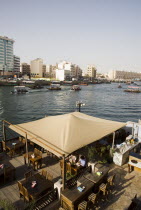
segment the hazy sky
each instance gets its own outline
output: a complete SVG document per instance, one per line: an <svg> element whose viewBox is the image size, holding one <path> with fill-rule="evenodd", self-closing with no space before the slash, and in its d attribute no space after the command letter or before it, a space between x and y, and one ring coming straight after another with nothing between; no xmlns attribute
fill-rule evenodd
<svg viewBox="0 0 141 210"><path fill-rule="evenodd" d="M14 54L21 57L21 62L29 62L38 57L43 58L45 64L54 64L61 60L67 60L79 65L82 69L86 69L87 64L94 64L97 68L99 72L106 72L112 69L141 71L141 0L0 0L0 35L15 39L14 48Z"/></svg>

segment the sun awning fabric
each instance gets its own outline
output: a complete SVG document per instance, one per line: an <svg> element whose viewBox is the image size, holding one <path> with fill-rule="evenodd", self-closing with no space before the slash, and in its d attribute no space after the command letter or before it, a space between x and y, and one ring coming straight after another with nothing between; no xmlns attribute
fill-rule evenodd
<svg viewBox="0 0 141 210"><path fill-rule="evenodd" d="M100 139L105 136L127 125L124 123L113 121L98 118L94 117L79 112L75 112L67 114L47 117L34 121L15 125L11 125L8 127L23 136L27 133L27 138L58 156L65 154L66 156L76 150L82 147Z"/></svg>

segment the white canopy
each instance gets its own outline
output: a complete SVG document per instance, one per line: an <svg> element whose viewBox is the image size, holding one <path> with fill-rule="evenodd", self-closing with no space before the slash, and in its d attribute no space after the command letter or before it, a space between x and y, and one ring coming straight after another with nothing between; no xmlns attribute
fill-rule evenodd
<svg viewBox="0 0 141 210"><path fill-rule="evenodd" d="M42 119L26 123L14 125L11 125L8 127L23 136L27 134L27 138L44 148L59 156L63 155L63 154L67 155L80 148L93 142L98 140L107 135L127 125L124 123L113 121L97 118L78 112L74 112L67 114L54 116L46 117Z"/></svg>

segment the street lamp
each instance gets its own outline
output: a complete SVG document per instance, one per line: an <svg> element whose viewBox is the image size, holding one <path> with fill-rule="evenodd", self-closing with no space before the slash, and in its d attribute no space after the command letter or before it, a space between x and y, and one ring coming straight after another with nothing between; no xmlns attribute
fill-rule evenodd
<svg viewBox="0 0 141 210"><path fill-rule="evenodd" d="M81 101L76 101L76 107L77 107L79 112L81 112L81 106L86 106L84 105L86 104Z"/></svg>

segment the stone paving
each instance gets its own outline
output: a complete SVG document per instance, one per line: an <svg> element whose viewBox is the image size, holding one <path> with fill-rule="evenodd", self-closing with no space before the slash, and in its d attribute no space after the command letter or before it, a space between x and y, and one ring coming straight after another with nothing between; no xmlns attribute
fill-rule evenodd
<svg viewBox="0 0 141 210"><path fill-rule="evenodd" d="M103 201L98 209L103 210L126 210L129 206L131 202L131 201L137 193L138 198L140 198L141 196L141 173L134 171L130 173L128 173L128 168L127 164L123 166L125 167L111 166L113 167L110 172L111 173L115 173L116 175L115 180L115 184L113 188L111 193L109 193L108 197L108 201Z"/></svg>

